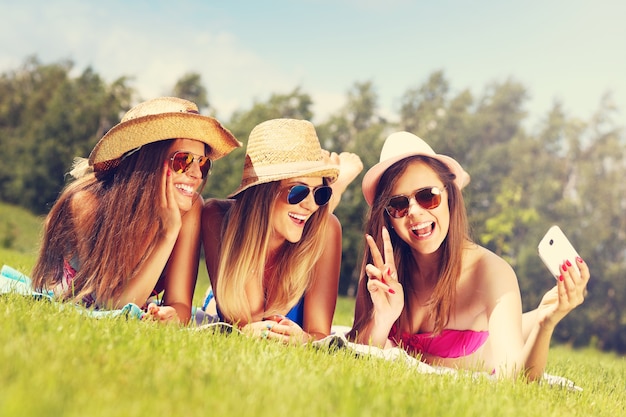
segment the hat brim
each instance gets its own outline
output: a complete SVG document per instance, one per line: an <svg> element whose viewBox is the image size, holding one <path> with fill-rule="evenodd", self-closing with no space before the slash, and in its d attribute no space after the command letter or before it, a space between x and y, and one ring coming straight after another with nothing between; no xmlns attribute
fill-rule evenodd
<svg viewBox="0 0 626 417"><path fill-rule="evenodd" d="M432 158L438 160L446 165L456 177L454 181L459 189L464 188L470 181L470 176L461 166L456 160L446 155L438 154L430 154L419 152L409 152L404 154L398 155L380 162L370 168L363 177L362 184L362 191L365 199L368 205L372 206L375 196L375 192L381 177L386 170L396 163L407 158L420 155Z"/></svg>
<svg viewBox="0 0 626 417"><path fill-rule="evenodd" d="M126 153L147 144L163 140L179 138L197 140L206 144L210 147L209 159L216 160L221 158L242 145L233 135L216 120L210 117L192 113L172 112L144 116L120 123L109 130L96 145L89 156L89 164L93 165L120 158Z"/></svg>
<svg viewBox="0 0 626 417"><path fill-rule="evenodd" d="M281 173L271 173L255 172L253 168L243 174L244 179L238 188L232 193L227 196L232 199L245 190L254 186L262 184L291 178L306 177L320 177L328 179L328 184L332 184L337 178L339 174L339 166L325 163L306 169L299 169L296 165L286 170L284 166L279 169L272 167Z"/></svg>

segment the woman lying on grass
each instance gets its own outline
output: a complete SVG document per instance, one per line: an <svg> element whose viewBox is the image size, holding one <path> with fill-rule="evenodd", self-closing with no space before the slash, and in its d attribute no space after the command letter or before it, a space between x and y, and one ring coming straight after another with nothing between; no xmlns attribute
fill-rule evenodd
<svg viewBox="0 0 626 417"><path fill-rule="evenodd" d="M341 254L341 227L337 218L331 213L344 189L363 168L360 159L355 154L342 154L335 160L341 164L341 175L333 156L324 155L313 125L305 120L275 119L261 123L252 130L248 143L241 185L227 200L207 200L202 215L202 234L208 271L219 317L254 336L296 343L304 343L327 336L330 331L337 299ZM211 304L204 308L210 310L215 307ZM210 292L205 307L211 298Z"/></svg>
<svg viewBox="0 0 626 417"><path fill-rule="evenodd" d="M365 198L371 207L366 226L366 235L369 251L364 258L355 309L355 321L349 337L360 343L384 347L399 346L430 364L455 368L485 371L500 376L514 376L524 371L531 381L542 377L546 364L551 336L557 323L583 301L583 294L590 276L588 267L580 258L564 262L556 286L546 294L537 310L522 316L522 303L516 276L511 266L498 256L470 240L461 189L469 182L469 176L453 158L435 153L421 138L406 132L399 132L388 137L381 152L380 162L366 173L362 187Z"/></svg>
<svg viewBox="0 0 626 417"><path fill-rule="evenodd" d="M112 128L95 146L81 172L77 168L73 172L77 179L65 188L46 219L41 250L32 274L34 289L49 290L62 299L69 299L102 309L117 309L129 303L143 306L152 294L162 294L162 303L144 306L155 320L187 323L190 319L192 298L196 282L200 243L200 218L203 201L199 194L207 179L213 160L223 157L241 144L213 118L199 115L196 104L179 98L163 97L142 103L128 111L120 123Z"/></svg>

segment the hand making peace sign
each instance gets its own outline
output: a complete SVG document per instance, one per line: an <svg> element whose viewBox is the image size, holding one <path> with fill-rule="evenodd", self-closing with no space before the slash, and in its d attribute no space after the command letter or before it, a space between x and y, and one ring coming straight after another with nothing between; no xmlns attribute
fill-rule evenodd
<svg viewBox="0 0 626 417"><path fill-rule="evenodd" d="M374 308L374 313L377 319L392 323L398 318L404 306L404 300L403 287L398 281L398 275L396 269L390 235L387 229L383 226L382 233L384 259L371 235L366 235L366 240L371 252L373 264L367 264L365 270L368 279L367 286Z"/></svg>

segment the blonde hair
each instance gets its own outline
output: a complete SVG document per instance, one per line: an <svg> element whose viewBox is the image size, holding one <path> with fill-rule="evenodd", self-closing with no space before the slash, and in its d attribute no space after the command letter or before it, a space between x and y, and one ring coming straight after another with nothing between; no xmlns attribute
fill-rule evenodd
<svg viewBox="0 0 626 417"><path fill-rule="evenodd" d="M275 265L267 272L268 247L271 234L271 221L275 204L280 193L281 181L274 181L269 183L256 185L241 192L227 213L223 225L215 295L221 315L229 322L243 324L248 323L253 319L250 304L245 296L245 288L250 280L256 280L265 293L265 313L268 315L280 313L296 304L315 279L313 268L323 252L328 215L328 205L320 207L307 221L301 239L294 243L285 241L279 249Z"/></svg>
<svg viewBox="0 0 626 417"><path fill-rule="evenodd" d="M462 194L454 182L455 176L446 165L436 159L425 156L413 156L402 160L391 166L382 176L377 186L374 200L367 218L365 231L374 238L378 247L383 248L381 232L384 225L390 233L399 281L403 286L405 297L405 306L398 320L397 330L399 333L403 322L408 323L408 327L412 327L412 315L411 294L415 292L412 277L420 274L419 264L416 263L409 245L401 239L393 229L385 208L396 182L411 164L421 163L431 168L441 180L447 192L450 215L449 231L441 246L442 254L439 271L439 278L429 302L430 313L434 318L434 326L433 333L438 334L448 323L455 304L456 288L461 272L463 247L470 239L465 207ZM373 262L372 257L366 246L361 269L357 302L360 313L355 319L350 336L354 337L370 320L373 307L367 288L367 278L365 274L365 265Z"/></svg>

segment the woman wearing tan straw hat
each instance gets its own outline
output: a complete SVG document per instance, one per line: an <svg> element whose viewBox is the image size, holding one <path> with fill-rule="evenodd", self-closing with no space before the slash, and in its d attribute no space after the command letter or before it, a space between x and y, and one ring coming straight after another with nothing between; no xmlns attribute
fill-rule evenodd
<svg viewBox="0 0 626 417"><path fill-rule="evenodd" d="M339 179L340 167L324 156L314 127L309 121L289 119L274 119L259 124L252 131L249 138L241 184L230 196L231 200L207 200L202 217L202 233L207 267L220 318L256 336L298 343L321 338L329 334L336 304L341 256L341 229L338 219L331 214L333 191L342 192L363 168L360 159L351 153L340 159L342 164L348 164Z"/></svg>
<svg viewBox="0 0 626 417"><path fill-rule="evenodd" d="M200 218L203 201L199 193L205 183L213 161L222 157L241 145L217 120L199 114L197 106L189 101L171 97L161 97L141 103L127 112L121 122L108 131L92 150L88 160L82 159L71 173L77 178L65 188L46 219L41 250L33 272L33 288L51 290L61 298L79 301L101 309L119 308L129 302L143 307L152 294L162 294L161 303L147 305L149 316L156 320L186 323L190 319L192 297L196 282L200 243Z"/></svg>
<svg viewBox="0 0 626 417"><path fill-rule="evenodd" d="M469 176L457 161L445 155L437 154L422 139L408 132L397 132L387 138L381 153L380 161L364 175L362 190L370 209L366 225L366 239L369 249L364 256L355 310L354 326L348 336L360 343L370 343L379 347L399 346L430 364L483 371L500 376L513 376L523 372L532 380L541 378L546 364L551 335L557 323L583 301L583 293L589 278L589 268L579 257L576 262L580 271L568 264L562 265L562 274L555 287L544 298L539 308L522 318L522 303L516 276L510 265L501 258L470 240L466 215L461 189L469 182Z"/></svg>

